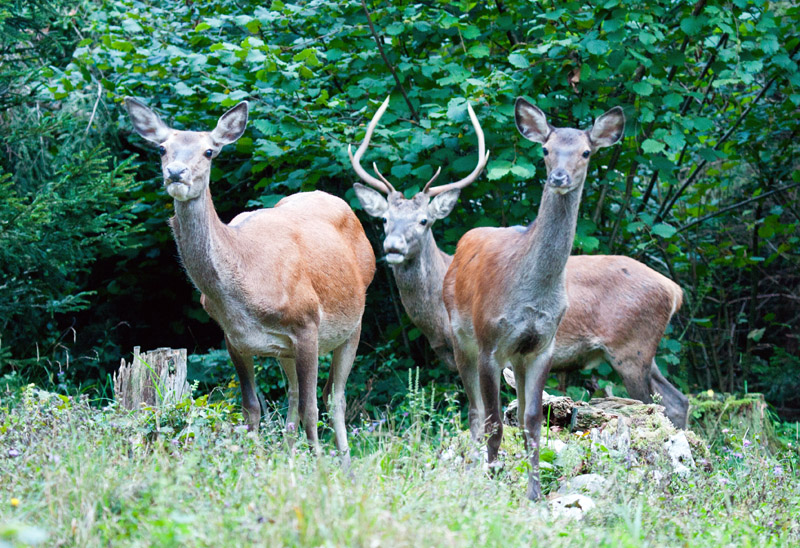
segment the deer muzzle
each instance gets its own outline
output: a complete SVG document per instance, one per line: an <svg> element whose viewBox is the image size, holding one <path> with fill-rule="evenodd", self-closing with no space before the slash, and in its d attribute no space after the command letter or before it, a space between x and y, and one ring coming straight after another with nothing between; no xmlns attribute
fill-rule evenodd
<svg viewBox="0 0 800 548"><path fill-rule="evenodd" d="M404 237L394 237L388 236L384 242L384 248L386 260L389 264L398 264L403 262L408 251L408 245Z"/></svg>
<svg viewBox="0 0 800 548"><path fill-rule="evenodd" d="M562 168L557 168L550 173L547 180L547 184L553 188L558 194L565 194L574 188L573 181L568 172Z"/></svg>

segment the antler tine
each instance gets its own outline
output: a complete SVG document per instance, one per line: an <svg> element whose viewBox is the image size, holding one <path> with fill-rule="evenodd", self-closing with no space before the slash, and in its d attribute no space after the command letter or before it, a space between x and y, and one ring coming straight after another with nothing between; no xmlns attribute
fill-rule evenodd
<svg viewBox="0 0 800 548"><path fill-rule="evenodd" d="M378 176L388 188L391 192L396 192L396 191L389 181L385 178L379 170L376 163L374 161L373 164L373 168L376 173Z"/></svg>
<svg viewBox="0 0 800 548"><path fill-rule="evenodd" d="M434 187L427 189L426 193L432 197L449 190L457 188L460 189L466 187L478 177L488 161L490 151L486 151L484 135L478 120L470 103L468 101L467 106L469 115L478 138L479 156L478 163L475 169L466 177L459 181L444 185Z"/></svg>
<svg viewBox="0 0 800 548"><path fill-rule="evenodd" d="M428 190L431 184L437 179L441 172L441 167L439 167L435 173L429 181L427 182L422 191L424 193L428 193Z"/></svg>
<svg viewBox="0 0 800 548"><path fill-rule="evenodd" d="M390 97L387 97L377 111L368 125L364 139L354 155L353 155L351 145L348 145L348 152L352 166L357 175L365 182L376 189L387 194L394 190L386 181L382 181L367 173L360 164L361 158L368 147L372 135L374 130L389 104Z"/></svg>

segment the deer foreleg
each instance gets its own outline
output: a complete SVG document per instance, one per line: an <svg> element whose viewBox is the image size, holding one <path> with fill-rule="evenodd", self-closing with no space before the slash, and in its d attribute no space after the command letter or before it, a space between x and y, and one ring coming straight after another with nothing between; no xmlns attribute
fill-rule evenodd
<svg viewBox="0 0 800 548"><path fill-rule="evenodd" d="M243 414L249 430L254 431L258 431L262 411L261 407L255 386L253 357L249 355L244 355L234 348L226 336L226 343L229 354L233 363L239 379L242 400Z"/></svg>
<svg viewBox="0 0 800 548"><path fill-rule="evenodd" d="M487 437L487 456L490 464L496 460L502 439L503 431L502 419L500 406L499 389L501 370L496 361L492 352L482 349L479 356L479 365L480 387L484 408L486 413L485 426L485 433Z"/></svg>
<svg viewBox="0 0 800 548"><path fill-rule="evenodd" d="M524 431L530 466L527 490L527 497L532 500L541 499L541 487L539 469L539 454L541 431L543 416L542 404L543 398L543 391L549 372L554 345L552 341L546 351L534 358L533 362L528 364L524 371L525 381L525 394L526 406L524 416ZM520 383L519 376L516 383Z"/></svg>

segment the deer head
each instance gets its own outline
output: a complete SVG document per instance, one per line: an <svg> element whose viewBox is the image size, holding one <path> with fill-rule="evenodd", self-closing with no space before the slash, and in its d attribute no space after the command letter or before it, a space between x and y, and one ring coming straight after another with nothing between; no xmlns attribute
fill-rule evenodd
<svg viewBox="0 0 800 548"><path fill-rule="evenodd" d="M130 97L125 97L125 105L135 129L142 137L157 146L162 158L162 169L166 190L175 200L184 201L195 199L202 195L209 183L210 178L211 160L217 156L224 145L235 142L244 132L248 117L248 102L241 102L221 116L214 130L210 132L182 131L169 128L156 113L140 102Z"/></svg>
<svg viewBox="0 0 800 548"><path fill-rule="evenodd" d="M515 120L517 128L525 138L543 145L542 149L547 172L546 184L559 194L566 194L582 186L585 180L591 155L600 148L609 146L617 142L622 136L625 124L624 113L620 107L614 107L599 117L591 129L586 131L569 128L556 128L549 124L544 113L537 107L522 98L518 98L515 105Z"/></svg>
<svg viewBox="0 0 800 548"><path fill-rule="evenodd" d="M362 180L380 192L378 192L358 183L354 183L354 189L359 200L367 213L374 217L382 218L385 232L384 247L387 262L391 264L399 264L412 259L418 255L422 245L434 222L449 215L456 203L461 189L473 182L484 168L488 160L489 152L485 150L485 144L483 132L472 108L468 102L468 112L474 128L478 137L479 155L477 166L466 178L453 183L432 187L431 185L442 171L440 167L420 192L410 199L406 199L402 193L397 191L379 171L375 163L373 166L378 178L371 176L360 166L360 160L368 146L373 132L389 103L388 96L369 124L363 141L354 156L350 146L348 150L352 167Z"/></svg>

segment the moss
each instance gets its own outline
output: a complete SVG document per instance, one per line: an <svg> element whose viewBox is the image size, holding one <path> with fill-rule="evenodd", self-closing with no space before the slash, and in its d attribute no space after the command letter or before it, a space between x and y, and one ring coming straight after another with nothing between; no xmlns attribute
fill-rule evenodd
<svg viewBox="0 0 800 548"><path fill-rule="evenodd" d="M713 449L718 449L734 440L746 445L755 444L765 450L774 453L788 449L777 437L773 424L774 416L762 394L754 393L743 395L736 395L725 393L716 393L710 390L690 398L690 428L704 438Z"/></svg>

